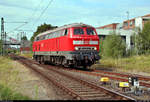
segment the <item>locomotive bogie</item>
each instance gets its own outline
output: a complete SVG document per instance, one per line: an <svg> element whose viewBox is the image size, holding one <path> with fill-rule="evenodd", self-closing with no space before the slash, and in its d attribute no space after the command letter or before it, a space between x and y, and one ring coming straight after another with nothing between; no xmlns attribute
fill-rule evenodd
<svg viewBox="0 0 150 102"><path fill-rule="evenodd" d="M96 61L100 59L100 58L97 51L90 51L84 50L86 51L80 51L66 52L62 53L64 52L55 52L55 54L50 52L45 54L43 52L42 56L41 54L38 55L37 53L34 57L34 59L40 63L44 63L48 62L52 64L59 65L74 66L84 66L82 65L90 66L94 64L95 64Z"/></svg>

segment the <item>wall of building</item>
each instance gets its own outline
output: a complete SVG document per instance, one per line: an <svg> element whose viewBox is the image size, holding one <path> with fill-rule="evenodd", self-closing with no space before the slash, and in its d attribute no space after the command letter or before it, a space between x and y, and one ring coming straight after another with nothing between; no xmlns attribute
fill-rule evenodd
<svg viewBox="0 0 150 102"><path fill-rule="evenodd" d="M128 30L118 29L114 30L110 29L96 29L98 35L100 36L104 36L105 37L109 35L110 35L110 33L115 31L116 33L121 35L122 37L126 38L125 41L126 41L127 49L130 49L131 47L131 35L136 32L132 31L134 30Z"/></svg>
<svg viewBox="0 0 150 102"><path fill-rule="evenodd" d="M131 29L135 28L135 19L131 19L131 20L124 21L123 24L123 29L128 30L126 29Z"/></svg>
<svg viewBox="0 0 150 102"><path fill-rule="evenodd" d="M139 17L135 18L135 27L139 27L141 30L143 28L142 19L142 17Z"/></svg>
<svg viewBox="0 0 150 102"><path fill-rule="evenodd" d="M135 28L137 28L137 27L141 29L142 30L144 26L145 23L150 20L150 14L147 15L138 17L136 17L136 18L124 21L122 22L124 23L117 23L109 24L104 26L98 27L96 28L97 32L100 37L104 37L104 38L112 32L114 31L119 34L124 38L126 38L126 42L128 50L130 47L131 49L131 35L138 32L135 32Z"/></svg>

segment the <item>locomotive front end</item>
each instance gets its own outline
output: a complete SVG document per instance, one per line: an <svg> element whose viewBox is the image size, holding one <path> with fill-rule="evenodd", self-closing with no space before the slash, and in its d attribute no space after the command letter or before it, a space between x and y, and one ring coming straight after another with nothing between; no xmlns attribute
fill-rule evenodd
<svg viewBox="0 0 150 102"><path fill-rule="evenodd" d="M90 51L84 50L86 51L82 50L80 51L76 51L76 54L75 52L73 58L74 56L74 60L78 67L79 66L90 66L94 64L96 64L94 63L100 59L100 56L99 56L97 51L95 51L91 50L93 51L88 50Z"/></svg>
<svg viewBox="0 0 150 102"><path fill-rule="evenodd" d="M73 56L74 60L74 64L77 66L84 66L84 67L93 65L93 64L100 59L99 52L99 37L97 35L95 28L91 27L75 27L74 29L73 27L72 38L73 40L72 41L74 49Z"/></svg>

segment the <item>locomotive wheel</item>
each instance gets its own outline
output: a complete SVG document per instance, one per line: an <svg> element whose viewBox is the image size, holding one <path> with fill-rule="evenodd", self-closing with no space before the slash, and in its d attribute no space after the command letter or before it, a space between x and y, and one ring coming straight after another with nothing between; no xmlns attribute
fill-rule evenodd
<svg viewBox="0 0 150 102"><path fill-rule="evenodd" d="M41 57L39 56L37 56L37 61L40 65L41 63Z"/></svg>
<svg viewBox="0 0 150 102"><path fill-rule="evenodd" d="M36 61L38 61L37 56L33 56L33 59Z"/></svg>
<svg viewBox="0 0 150 102"><path fill-rule="evenodd" d="M40 56L38 60L39 64L41 64L41 61Z"/></svg>
<svg viewBox="0 0 150 102"><path fill-rule="evenodd" d="M41 57L41 64L45 64L44 57Z"/></svg>
<svg viewBox="0 0 150 102"><path fill-rule="evenodd" d="M56 65L60 65L60 58L58 57L56 57L55 60Z"/></svg>
<svg viewBox="0 0 150 102"><path fill-rule="evenodd" d="M63 60L62 65L67 68L68 67L69 67L66 59L64 57Z"/></svg>
<svg viewBox="0 0 150 102"><path fill-rule="evenodd" d="M78 68L78 66L76 62L75 63L73 67L75 68Z"/></svg>
<svg viewBox="0 0 150 102"><path fill-rule="evenodd" d="M38 62L38 58L36 56L35 61Z"/></svg>
<svg viewBox="0 0 150 102"><path fill-rule="evenodd" d="M41 64L41 61L39 59L38 63Z"/></svg>

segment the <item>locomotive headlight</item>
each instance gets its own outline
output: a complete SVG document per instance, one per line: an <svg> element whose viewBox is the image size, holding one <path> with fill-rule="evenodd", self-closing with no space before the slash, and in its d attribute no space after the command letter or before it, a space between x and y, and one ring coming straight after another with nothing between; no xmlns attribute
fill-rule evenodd
<svg viewBox="0 0 150 102"><path fill-rule="evenodd" d="M75 50L79 50L79 48L77 47L75 47Z"/></svg>
<svg viewBox="0 0 150 102"><path fill-rule="evenodd" d="M97 50L97 47L94 47L94 50Z"/></svg>

